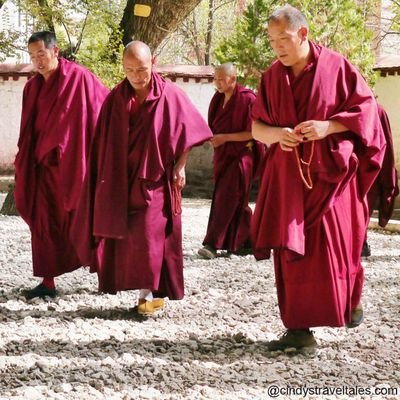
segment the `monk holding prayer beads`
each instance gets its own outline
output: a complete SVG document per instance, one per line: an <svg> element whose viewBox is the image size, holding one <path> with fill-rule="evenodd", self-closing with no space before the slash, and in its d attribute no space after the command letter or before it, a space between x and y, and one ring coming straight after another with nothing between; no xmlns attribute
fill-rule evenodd
<svg viewBox="0 0 400 400"><path fill-rule="evenodd" d="M299 10L288 5L275 11L268 20L267 36L277 59L263 75L258 94L253 107L253 137L270 147L261 183L252 226L252 238L256 259L269 258L273 249L278 302L282 321L287 330L281 338L267 343L270 350L312 347L317 344L310 328L322 326L341 327L355 327L361 324L363 317L361 302L364 273L359 260L369 217L367 194L380 170L386 145L374 96L361 75L344 57L309 40L307 20Z"/></svg>

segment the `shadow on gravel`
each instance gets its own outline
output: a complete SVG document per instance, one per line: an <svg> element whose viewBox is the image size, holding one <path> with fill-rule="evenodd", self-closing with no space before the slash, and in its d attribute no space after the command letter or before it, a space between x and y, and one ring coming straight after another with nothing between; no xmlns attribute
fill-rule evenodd
<svg viewBox="0 0 400 400"><path fill-rule="evenodd" d="M29 304L38 304L33 302L37 300L30 301L32 300L27 301L21 291L32 288L28 286L25 288L12 288L9 290L3 290L5 289L0 290L0 303L5 303L11 300L20 301L25 301ZM67 296L78 295L99 295L99 293L96 289L80 288L75 288L77 289L67 291L63 290L59 290L59 295L54 299L48 299L55 303L59 299ZM46 299L40 301L46 302Z"/></svg>
<svg viewBox="0 0 400 400"><path fill-rule="evenodd" d="M148 317L143 316L136 313L133 308L124 308L100 309L84 308L72 311L57 311L55 307L56 303L49 302L47 310L40 310L30 309L14 311L0 305L0 322L5 323L10 322L14 322L25 319L26 317L37 318L57 318L63 321L71 321L75 319L93 319L116 320L125 320L142 322L148 320ZM26 301L27 304L39 304ZM18 300L24 299L19 295Z"/></svg>
<svg viewBox="0 0 400 400"><path fill-rule="evenodd" d="M141 339L123 341L113 336L108 339L74 343L69 341L53 340L37 341L33 340L11 341L0 348L0 356L21 356L27 353L44 357L73 358L87 359L92 361L104 359L108 357L114 358L118 355L128 354L148 358L157 357L157 359L164 359L169 362L178 362L207 361L214 362L220 365L228 364L237 361L249 360L256 357L258 361L263 358L275 358L282 352L269 352L266 345L267 341L261 341L253 342L240 333L235 335L227 335L207 337L200 337L193 335L187 340Z"/></svg>
<svg viewBox="0 0 400 400"><path fill-rule="evenodd" d="M185 341L151 340L134 340L123 342L116 339L76 343L52 341L36 342L27 339L21 343L11 341L0 353L10 356L17 356L26 353L53 358L53 363L38 361L26 367L9 364L1 368L0 391L3 385L8 389L39 385L51 386L56 382L65 382L82 385L88 384L99 390L105 387L119 388L121 384L133 387L140 387L148 385L165 393L178 395L169 398L180 398L187 391L198 385L217 388L224 388L232 392L240 381L241 386L256 387L263 387L280 379L276 372L281 369L282 360L278 356L268 352L264 342L250 343L237 342L231 337L213 337L208 339L202 338ZM105 360L110 357L117 361L112 364ZM64 358L73 358L67 366ZM60 361L64 366L55 365Z"/></svg>

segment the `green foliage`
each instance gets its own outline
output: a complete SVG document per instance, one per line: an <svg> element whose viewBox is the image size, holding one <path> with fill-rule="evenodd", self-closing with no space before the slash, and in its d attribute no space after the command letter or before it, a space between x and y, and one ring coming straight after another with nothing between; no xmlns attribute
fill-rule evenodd
<svg viewBox="0 0 400 400"><path fill-rule="evenodd" d="M371 11L372 1L368 0L358 6L354 0L343 0L339 1L327 0L300 0L291 2L292 5L302 10L308 19L310 27L310 39L341 53L355 65L369 82L373 84L375 76L372 70L374 62L374 56L372 50L373 33L367 27L367 18ZM254 0L246 9L242 18L237 19L234 33L230 38L222 40L215 52L215 57L221 63L232 61L238 66L241 81L247 85L254 88L258 86L260 73L268 67L275 58L266 38L265 27L268 17L273 10L286 4L286 1L268 0Z"/></svg>
<svg viewBox="0 0 400 400"><path fill-rule="evenodd" d="M0 62L2 62L9 56L13 56L16 54L16 50L17 50L14 44L16 41L18 37L18 33L10 30L7 31L9 32L6 32L0 31Z"/></svg>
<svg viewBox="0 0 400 400"><path fill-rule="evenodd" d="M213 62L209 59L213 55L216 39L225 38L229 37L234 27L234 23L235 13L237 9L237 0L202 0L200 4L196 7L180 25L176 31L169 35L159 47L156 52L156 56L160 63L167 64L184 64L205 65Z"/></svg>
<svg viewBox="0 0 400 400"><path fill-rule="evenodd" d="M75 60L93 71L109 87L114 86L123 77L120 65L120 50L121 36L119 29L119 22L121 18L123 7L126 2L119 1L99 0L20 0L20 6L36 19L34 30L55 29L60 49L61 55L69 59ZM114 42L119 44L111 46Z"/></svg>
<svg viewBox="0 0 400 400"><path fill-rule="evenodd" d="M229 38L222 41L220 45L215 51L215 57L220 63L231 62L235 63L238 69L240 80L248 85L252 87L256 87L259 80L260 71L264 70L273 60L273 55L268 45L264 31L264 26L271 9L273 1L255 0L254 3L249 4L242 17L237 19L234 34Z"/></svg>

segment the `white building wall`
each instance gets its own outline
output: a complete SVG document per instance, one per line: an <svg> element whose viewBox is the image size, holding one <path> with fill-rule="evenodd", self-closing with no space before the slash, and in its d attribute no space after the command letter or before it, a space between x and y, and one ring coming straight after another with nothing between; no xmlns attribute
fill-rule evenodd
<svg viewBox="0 0 400 400"><path fill-rule="evenodd" d="M207 121L208 109L209 104L211 99L215 92L213 83L205 80L200 82L196 82L193 80L189 80L189 82L184 82L183 78L178 78L174 83L185 91L193 103L200 112L204 119Z"/></svg>
<svg viewBox="0 0 400 400"><path fill-rule="evenodd" d="M0 169L7 169L12 168L14 159L17 149L17 144L19 133L22 103L22 92L27 79L22 77L15 81L11 78L8 80L3 80L0 76ZM207 122L208 105L214 93L214 85L205 80L197 83L193 80L186 82L181 79L177 79L176 85L183 89ZM212 168L212 149L209 144L205 144L204 146L194 151L191 157L190 166L194 169L203 164Z"/></svg>
<svg viewBox="0 0 400 400"><path fill-rule="evenodd" d="M7 169L12 168L17 148L17 144L19 133L22 104L22 96L23 88L27 80L27 78L22 77L16 81L12 79L6 80L0 79L0 169Z"/></svg>
<svg viewBox="0 0 400 400"><path fill-rule="evenodd" d="M395 75L391 76L389 75L385 77L379 77L374 90L377 97L378 102L383 106L389 117L392 132L394 149L397 170L400 172L400 99L399 95L400 91L400 75Z"/></svg>
<svg viewBox="0 0 400 400"><path fill-rule="evenodd" d="M190 194L202 197L208 197L211 195L212 181L213 157L214 152L211 144L207 142L202 145L191 150L187 165L187 179L188 185L196 184L196 191ZM200 112L207 123L208 117L208 109L210 101L215 92L214 84L205 80L200 82L196 82L193 79L188 82L184 82L180 77L174 83L185 91L192 102Z"/></svg>
<svg viewBox="0 0 400 400"><path fill-rule="evenodd" d="M11 63L29 63L29 56L27 51L25 51L27 41L32 32L33 20L24 13L19 10L16 0L7 0L0 9L0 31L4 32L7 36L7 32L16 32L18 35L18 40L14 44L16 47L22 49L17 51L15 56L5 58L2 62Z"/></svg>

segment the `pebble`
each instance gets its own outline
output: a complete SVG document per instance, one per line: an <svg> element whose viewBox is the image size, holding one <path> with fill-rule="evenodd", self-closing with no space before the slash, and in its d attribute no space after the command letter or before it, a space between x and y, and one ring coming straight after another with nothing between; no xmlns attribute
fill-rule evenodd
<svg viewBox="0 0 400 400"><path fill-rule="evenodd" d="M364 306L366 322L357 329L314 328L319 346L314 354L299 354L295 352L268 352L266 342L280 336L285 331L279 318L272 260L257 262L251 257L222 256L212 260L203 260L196 254L205 234L210 203L206 200L183 199L183 237L186 295L182 301L168 301L166 311L156 318L137 320L126 317L137 302L137 291L126 291L114 296L97 294L97 277L83 268L55 279L62 295L57 299L25 301L19 292L24 288L36 286L37 282L32 276L29 229L19 217L0 216L0 400L41 399L70 400L123 400L142 399L173 400L188 399L255 400L268 399L268 386L289 387L378 387L398 390L397 397L391 393L386 398L400 398L399 308L400 292L400 235L369 230L368 237L373 256L363 260L365 271ZM278 399L288 399L292 397L281 395Z"/></svg>

